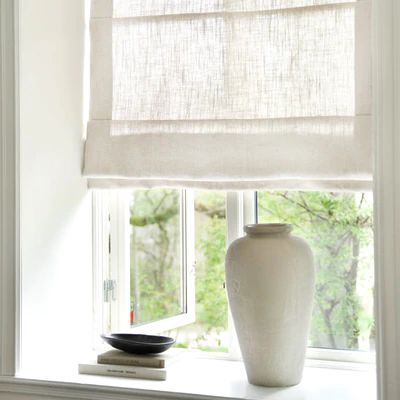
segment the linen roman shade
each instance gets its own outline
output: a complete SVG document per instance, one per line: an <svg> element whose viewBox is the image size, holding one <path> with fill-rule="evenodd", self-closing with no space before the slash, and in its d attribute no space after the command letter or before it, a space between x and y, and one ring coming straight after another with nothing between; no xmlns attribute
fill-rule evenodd
<svg viewBox="0 0 400 400"><path fill-rule="evenodd" d="M90 120L88 124L84 172L93 187L128 186L136 187L173 186L224 189L368 189L371 185L372 162L371 157L370 1L305 0L91 0L91 87Z"/></svg>

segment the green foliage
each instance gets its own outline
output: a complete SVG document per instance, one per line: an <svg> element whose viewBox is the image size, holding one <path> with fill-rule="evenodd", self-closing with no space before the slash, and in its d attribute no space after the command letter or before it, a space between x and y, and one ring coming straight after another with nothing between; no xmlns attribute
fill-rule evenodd
<svg viewBox="0 0 400 400"><path fill-rule="evenodd" d="M229 351L228 347L222 346L213 347L215 346L199 346L198 349L204 351L213 352L226 353Z"/></svg>
<svg viewBox="0 0 400 400"><path fill-rule="evenodd" d="M189 345L186 343L177 343L173 346L176 348L185 348L185 349L189 348Z"/></svg>
<svg viewBox="0 0 400 400"><path fill-rule="evenodd" d="M197 305L196 312L196 320L204 325L207 330L215 329L225 330L227 327L227 300L225 291L223 285L225 279L224 268L224 258L226 245L225 232L225 220L215 216L212 218L207 218L200 230L200 236L197 241L197 251L198 255L197 259L196 276L196 301Z"/></svg>
<svg viewBox="0 0 400 400"><path fill-rule="evenodd" d="M146 322L178 314L181 310L180 287L181 283L180 274L181 267L180 240L179 192L174 190L143 190L133 192L130 222L132 227L131 244L131 303L134 311L136 323Z"/></svg>
<svg viewBox="0 0 400 400"><path fill-rule="evenodd" d="M311 333L311 345L321 347L357 349L359 345L359 338L371 338L373 331L372 306L359 295L363 291L367 299L372 298L372 278L370 273L373 260L371 248L373 239L372 226L372 208L366 194L316 192L261 192L259 196L259 222L287 222L293 224L295 233L304 238L309 242L313 250L317 270L315 302Z"/></svg>

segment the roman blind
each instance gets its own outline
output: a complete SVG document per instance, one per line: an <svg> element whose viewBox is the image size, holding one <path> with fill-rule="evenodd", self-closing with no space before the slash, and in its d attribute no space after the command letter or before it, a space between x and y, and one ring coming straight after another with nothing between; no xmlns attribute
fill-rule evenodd
<svg viewBox="0 0 400 400"><path fill-rule="evenodd" d="M134 187L172 186L218 189L292 189L363 190L371 187L371 125L370 4L368 0L350 1L326 0L91 0L91 83L90 118L87 131L84 172L93 187L129 186Z"/></svg>

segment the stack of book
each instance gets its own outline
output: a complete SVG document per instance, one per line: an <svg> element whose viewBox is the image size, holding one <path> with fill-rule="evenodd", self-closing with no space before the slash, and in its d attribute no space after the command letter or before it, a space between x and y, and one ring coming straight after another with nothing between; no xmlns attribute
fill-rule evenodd
<svg viewBox="0 0 400 400"><path fill-rule="evenodd" d="M117 350L110 350L97 356L97 361L79 364L79 373L84 374L102 375L111 376L126 377L142 379L165 380L167 375L167 366L177 360L178 355L183 353L177 349L171 349L164 353L156 355L136 355Z"/></svg>

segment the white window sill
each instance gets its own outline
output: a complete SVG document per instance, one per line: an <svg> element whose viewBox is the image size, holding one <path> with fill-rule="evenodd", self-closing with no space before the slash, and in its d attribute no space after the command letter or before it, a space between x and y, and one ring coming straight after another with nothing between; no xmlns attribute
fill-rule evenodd
<svg viewBox="0 0 400 400"><path fill-rule="evenodd" d="M152 399L194 399L217 398L221 399L288 400L376 400L376 381L374 368L370 367L357 370L353 368L347 369L341 368L342 364L317 364L312 361L307 362L302 382L297 386L286 388L268 388L255 386L248 383L242 362L192 357L185 357L169 367L167 381L157 381L121 378L86 375L80 375L76 372L64 372L32 373L24 372L15 377L0 377L0 399L2 392L14 393L35 394L39 396L50 395L62 398L97 399L131 399L148 397Z"/></svg>

